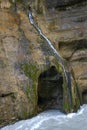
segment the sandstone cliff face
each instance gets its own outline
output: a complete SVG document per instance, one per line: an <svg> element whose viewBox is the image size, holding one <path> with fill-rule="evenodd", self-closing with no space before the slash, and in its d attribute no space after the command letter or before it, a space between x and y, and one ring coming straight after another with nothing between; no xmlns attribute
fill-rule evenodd
<svg viewBox="0 0 87 130"><path fill-rule="evenodd" d="M9 9L8 4L2 3L5 1L1 1L0 18L0 127L9 123L12 122L16 121L20 119L24 119L32 116L36 114L37 110L37 101L38 103L37 97L38 99L37 93L38 79L40 74L44 71L52 66L56 65L58 71L59 69L59 65L54 62L56 62L55 58L51 55L50 50L46 50L45 51L46 47L43 42L40 38L35 30L29 23L29 22L28 18L26 14L20 10L21 6L18 2L18 9L17 13L15 12L14 11L14 7L10 8ZM5 2L9 3L9 0ZM43 45L43 50L42 48Z"/></svg>
<svg viewBox="0 0 87 130"><path fill-rule="evenodd" d="M82 0L54 0L55 1L47 0L43 0L45 1L42 0L45 4L48 8L54 8L52 7L56 8L60 7L69 6L82 2L82 1ZM85 1L87 0L83 0L84 1Z"/></svg>
<svg viewBox="0 0 87 130"><path fill-rule="evenodd" d="M57 108L54 99L59 94L61 99L57 99L57 102L63 99L63 94L61 86L63 83L63 75L61 75L62 71L61 67L58 63L55 58L47 47L45 43L39 36L34 28L30 24L25 9L25 5L30 4L33 8L34 12L34 16L37 21L41 27L46 36L54 43L55 48L59 51L62 56L70 62L75 74L75 77L80 88L83 96L84 102L87 102L86 97L87 91L87 26L87 5L77 6L67 8L65 11L58 11L55 7L51 9L52 4L49 0L46 4L48 6L50 2L49 9L45 9L43 4L43 9L42 14L37 14L35 9L41 9L37 5L38 0L32 2L27 0L24 6L23 7L23 3L18 2L16 8L14 3L8 1L10 0L6 0L7 4L6 4L1 0L0 7L0 65L0 126L2 126L20 119L24 119L35 115L38 110L38 103L39 105L40 109L44 109L41 103L45 102L44 104L45 107L48 108L54 104L55 108ZM55 81L58 86L59 82L54 78L57 74L60 81L59 91L55 91L52 93L50 93L55 85ZM45 89L43 89L44 85L46 80L49 82L47 82L48 90L45 85ZM51 78L48 75L54 73ZM48 105L49 101L51 97L52 101ZM61 101L59 107L61 110ZM54 3L59 1L55 0ZM57 90L56 86L54 90ZM49 100L46 103L45 100ZM50 78L50 80L46 79L47 78ZM68 3L70 1L67 1L67 5ZM39 91L37 89L40 87ZM37 96L39 92L39 97ZM53 83L53 86L50 85ZM51 89L48 87L51 86ZM45 96L45 92L47 92L46 94ZM48 76L46 77L45 74ZM49 97L48 95L49 92Z"/></svg>
<svg viewBox="0 0 87 130"><path fill-rule="evenodd" d="M24 62L25 56L26 54L27 56L27 51L26 53L24 48L23 50L23 39L21 31L19 27L19 16L6 10L1 10L0 13L0 25L1 23L0 30L0 123L1 125L9 123L9 121L13 121L18 119L19 118L27 117L27 114L32 115L32 112L35 111L35 107L37 106L32 107L32 102L29 106L28 103L30 99L25 96L30 96L24 94L31 90L27 90L27 86L28 86L30 81L27 76L24 75L19 69L19 62ZM25 38L25 48L28 48L28 42ZM22 91L24 88L24 92ZM33 96L32 99L30 100L33 100ZM31 110L30 108L31 105ZM25 85L26 87L24 87ZM31 93L32 95L32 92ZM20 105L17 105L18 104Z"/></svg>
<svg viewBox="0 0 87 130"><path fill-rule="evenodd" d="M45 0L43 6L42 5L41 2L38 8L40 12L40 9L43 13L44 18L44 22L39 20L38 19L39 24L44 32L54 44L55 48L58 49L58 50L62 56L70 62L73 68L75 75L76 79L81 90L84 96L85 93L86 95L87 85L87 5L86 1L82 3L77 4L76 3L80 1L73 1L75 0L69 1L62 1L60 2L57 0L50 2L50 0L48 0L46 4ZM77 5L71 6L67 6L67 5L71 3L72 3ZM67 7L65 8L64 6L65 4ZM40 14L40 18L42 18L41 16ZM58 4L62 3L61 4L61 5ZM41 6L43 7L41 8L40 8ZM59 7L59 8L57 8L55 7ZM60 7L64 7L62 8L60 8ZM44 6L45 3L45 8ZM84 100L87 102L85 99ZM46 8L47 7L49 8ZM62 10L63 9L65 10Z"/></svg>
<svg viewBox="0 0 87 130"><path fill-rule="evenodd" d="M28 18L26 14L22 12L16 13L9 10L3 9L0 13L0 25L1 23L0 32L0 126L2 126L20 119L25 119L30 117L36 114L38 110L38 96L37 89L39 82L39 78L40 74L52 67L56 69L56 73L61 72L61 68L60 66L53 55L51 54L50 49L47 49L43 40L41 40L34 28L29 24L29 22Z"/></svg>
<svg viewBox="0 0 87 130"><path fill-rule="evenodd" d="M86 91L87 87L86 88L87 84L87 3L82 3L79 5L65 7L67 8L63 10L58 10L62 8L54 9L56 8L49 9L49 8L45 11L47 12L43 12L44 16L44 23L42 20L42 24L40 21L39 23L42 28L42 29L52 42L53 41L55 48L58 49L58 50L62 56L70 62L73 68L75 75L76 78L79 86L80 87L82 92ZM55 1L55 3L57 2L59 1ZM75 2L74 0L73 2Z"/></svg>

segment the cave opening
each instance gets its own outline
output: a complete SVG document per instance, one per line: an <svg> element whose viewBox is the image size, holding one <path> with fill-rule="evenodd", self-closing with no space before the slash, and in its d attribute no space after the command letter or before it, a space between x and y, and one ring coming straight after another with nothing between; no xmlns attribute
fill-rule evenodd
<svg viewBox="0 0 87 130"><path fill-rule="evenodd" d="M39 111L41 111L51 109L57 109L62 110L63 108L63 86L62 88L63 84L63 78L62 74L58 73L58 72L55 66L51 66L49 69L41 73L38 80L38 105Z"/></svg>
<svg viewBox="0 0 87 130"><path fill-rule="evenodd" d="M83 104L87 104L87 89L83 91L82 94L82 100Z"/></svg>

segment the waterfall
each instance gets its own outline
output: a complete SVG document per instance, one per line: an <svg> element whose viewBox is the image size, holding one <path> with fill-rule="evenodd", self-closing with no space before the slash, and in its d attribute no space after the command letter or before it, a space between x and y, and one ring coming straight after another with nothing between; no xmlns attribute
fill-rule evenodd
<svg viewBox="0 0 87 130"><path fill-rule="evenodd" d="M32 13L31 7L29 7L29 15L28 13L29 20L31 24L37 31L41 37L42 39L46 41L48 46L52 52L54 56L55 56L58 61L58 62L61 66L63 70L65 81L66 87L65 89L67 90L63 90L66 92L64 92L65 96L68 95L64 102L67 102L67 97L68 99L69 107L68 109L66 105L65 105L68 112L72 111L73 110L77 110L82 102L81 99L81 95L79 89L75 80L74 75L72 68L71 69L72 73L69 71L67 65L65 65L65 59L63 59L59 53L54 47L50 40L45 36L40 28L36 23L34 20ZM75 97L73 96L77 97L77 101L74 102L73 98ZM72 79L74 81L74 85L73 87L75 88L72 88ZM74 90L74 94L73 92Z"/></svg>
<svg viewBox="0 0 87 130"><path fill-rule="evenodd" d="M59 53L54 47L49 39L45 36L40 28L40 26L39 28L37 24L36 24L32 15L32 11L30 7L29 8L29 15L28 15L30 23L31 23L31 26L32 24L42 38L45 40L52 51L54 56L55 56L62 68L64 72L65 77L67 86L68 88L70 100L71 100L70 103L72 106L72 98L71 85L71 76L67 69L66 68L64 64L64 60Z"/></svg>
<svg viewBox="0 0 87 130"><path fill-rule="evenodd" d="M31 9L29 9L29 18L30 22L35 28L43 39L47 42L54 55L55 55L62 67L63 68L66 79L66 80L68 84L68 80L67 73L68 72L65 68L63 59L59 53L53 46L50 40L46 37L38 26L35 22L33 18Z"/></svg>

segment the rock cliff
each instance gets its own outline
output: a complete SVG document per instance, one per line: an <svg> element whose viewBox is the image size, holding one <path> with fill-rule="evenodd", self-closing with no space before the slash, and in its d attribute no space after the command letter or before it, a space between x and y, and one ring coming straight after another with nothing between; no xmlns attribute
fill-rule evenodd
<svg viewBox="0 0 87 130"><path fill-rule="evenodd" d="M64 0L61 1L55 0L53 2L50 0L45 1L35 0L26 0L24 3L24 0L21 1L19 0L15 2L14 0L10 1L11 0L0 0L0 127L21 119L25 119L35 115L38 112L48 108L53 108L62 109L63 105L63 88L60 86L63 86L63 72L61 67L43 39L41 39L36 30L30 25L29 20L27 14L27 5L29 4L33 9L35 19L40 26L44 33L52 42L55 48L59 51L63 58L65 58L71 65L74 71L76 81L81 91L83 102L87 104L87 6L86 2L84 3L77 4L81 0L74 1L76 0L67 0L67 2ZM58 90L57 85L59 88Z"/></svg>

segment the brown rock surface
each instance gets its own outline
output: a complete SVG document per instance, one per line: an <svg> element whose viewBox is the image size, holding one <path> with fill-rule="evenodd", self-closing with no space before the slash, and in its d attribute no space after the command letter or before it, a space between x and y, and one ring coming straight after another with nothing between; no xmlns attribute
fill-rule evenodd
<svg viewBox="0 0 87 130"><path fill-rule="evenodd" d="M58 67L57 68L58 72L60 69L59 65L54 56L51 54L50 49L47 49L44 43L44 42L38 35L34 28L30 25L29 20L24 11L23 13L21 8L20 10L20 4L17 6L19 7L17 13L12 10L14 9L8 9L6 8L0 9L0 127L8 124L12 122L16 121L20 119L25 119L30 117L36 114L37 110L37 106L38 98L37 94L38 80L40 74L44 71L48 69L52 66Z"/></svg>
<svg viewBox="0 0 87 130"><path fill-rule="evenodd" d="M28 18L26 14L23 10L23 7L21 10L20 2L17 6L17 12L13 12L12 9L5 9L10 7L11 6L0 9L0 126L2 126L14 121L21 119L24 119L30 117L36 113L37 111L37 93L38 81L40 74L52 67L53 67L54 65L58 72L62 68L56 62L55 58L54 57L51 53L50 51L45 44L45 43L38 35L36 31L30 24ZM54 47L60 52L60 54L70 62L73 68L77 82L83 93L84 94L87 89L87 5L81 5L83 6L75 7L67 7L65 11L61 10L62 11L59 11L55 9L51 9L43 14L38 14L35 12L34 14L35 18L41 27L46 36L54 43ZM32 3L31 0L30 3Z"/></svg>
<svg viewBox="0 0 87 130"><path fill-rule="evenodd" d="M18 28L19 22L19 20L18 15L13 14L15 13L10 13L9 11L1 10L0 13L0 126L4 125L18 119L19 118L23 118L25 113L25 116L27 116L26 114L30 112L29 109L28 100L26 97L26 96L21 89L21 88L18 87L18 81L23 82L23 81L27 81L27 77L20 75L18 78L17 72L15 68L15 64L17 61L17 57L20 41L21 37L21 33L18 31L19 27ZM21 78L22 77L24 78ZM18 104L20 105L17 105Z"/></svg>
<svg viewBox="0 0 87 130"><path fill-rule="evenodd" d="M62 56L70 62L75 74L75 77L80 88L83 94L87 95L87 3L84 3L82 4L70 7L66 7L66 9L64 10L60 10L59 12L59 8L56 9L55 7L53 8L50 7L50 9L44 9L43 13L44 17L43 18L40 14L39 18L37 18L37 20L43 31L54 44L54 47L59 51ZM48 0L50 4L51 6L50 0ZM52 1L55 3L58 1ZM41 20L39 19L43 19L43 21ZM86 103L87 103L86 99L85 102ZM83 101L85 99L84 97Z"/></svg>
<svg viewBox="0 0 87 130"><path fill-rule="evenodd" d="M55 9L51 9L44 15L44 19L45 23L40 21L39 23L42 29L49 38L52 42L53 41L55 47L65 59L67 59L71 64L75 74L75 76L79 85L79 86L81 89L83 91L87 89L87 4L85 4L85 5L73 7L69 8L67 7L65 11L59 11Z"/></svg>

